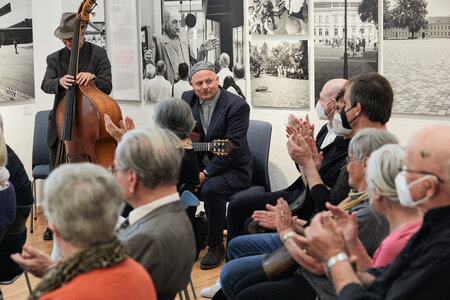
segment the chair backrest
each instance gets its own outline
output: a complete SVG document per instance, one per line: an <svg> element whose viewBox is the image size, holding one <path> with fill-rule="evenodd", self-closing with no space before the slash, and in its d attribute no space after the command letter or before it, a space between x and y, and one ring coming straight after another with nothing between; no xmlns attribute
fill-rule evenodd
<svg viewBox="0 0 450 300"><path fill-rule="evenodd" d="M46 141L46 137L48 122L48 115L51 110L43 110L45 111L40 111L36 113L35 119L34 134L33 141L32 164L32 168L38 165L48 165L50 158L49 159L50 153L49 149L47 146Z"/></svg>
<svg viewBox="0 0 450 300"><path fill-rule="evenodd" d="M184 208L185 209L191 206L193 206L195 207L199 205L199 201L197 197L191 192L187 190L185 190L182 194L180 198Z"/></svg>
<svg viewBox="0 0 450 300"><path fill-rule="evenodd" d="M250 150L253 157L253 176L252 185L259 185L264 186L266 192L271 191L269 175L268 170L268 166L270 147L271 139L272 127L271 123L265 121L255 120L250 120L249 127L247 134L247 138Z"/></svg>
<svg viewBox="0 0 450 300"><path fill-rule="evenodd" d="M26 231L26 222L29 215L33 207L33 203L30 204L25 206L17 206L16 209L16 216L15 220L11 226L7 230L6 234L17 234Z"/></svg>

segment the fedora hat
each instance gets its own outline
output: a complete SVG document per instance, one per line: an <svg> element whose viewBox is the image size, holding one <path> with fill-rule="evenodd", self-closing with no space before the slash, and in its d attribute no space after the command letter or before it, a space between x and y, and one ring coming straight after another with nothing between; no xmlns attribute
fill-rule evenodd
<svg viewBox="0 0 450 300"><path fill-rule="evenodd" d="M61 17L60 26L54 31L54 35L58 38L63 39L68 39L73 38L75 21L77 14L72 12L64 12ZM80 31L85 32L86 30L87 24L83 24Z"/></svg>

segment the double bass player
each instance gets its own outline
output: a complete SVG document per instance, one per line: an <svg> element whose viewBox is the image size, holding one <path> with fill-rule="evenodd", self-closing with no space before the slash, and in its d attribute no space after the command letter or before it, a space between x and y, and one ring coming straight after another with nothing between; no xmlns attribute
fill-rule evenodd
<svg viewBox="0 0 450 300"><path fill-rule="evenodd" d="M54 35L61 40L65 47L51 54L47 58L47 68L42 82L41 89L46 93L55 94L53 108L49 114L47 133L47 145L50 149L50 170L55 169L57 147L59 140L56 124L56 110L59 103L66 93L70 86L76 84L85 86L90 80L94 80L95 84L99 90L106 94L110 94L112 89L111 76L111 66L106 51L102 48L88 42L84 41L87 24L83 24L81 28L80 45L78 64L78 74L76 78L68 74L73 38L76 13L67 12L62 14L59 28L55 30Z"/></svg>
<svg viewBox="0 0 450 300"><path fill-rule="evenodd" d="M56 113L58 105L66 94L66 91L73 85L79 85L86 86L92 79L97 88L105 94L111 94L112 86L111 66L106 51L102 48L88 42L84 41L87 24L82 24L79 41L78 72L76 78L69 74L69 68L73 43L75 20L78 14L71 12L67 12L62 14L59 27L55 30L54 35L61 40L65 47L51 54L47 58L47 68L40 88L46 93L55 94L53 107L48 116L47 141L47 145L50 150L50 172L57 166L57 157L58 145L60 141L57 130L56 117ZM51 240L52 236L51 231L47 230L44 234L44 240Z"/></svg>

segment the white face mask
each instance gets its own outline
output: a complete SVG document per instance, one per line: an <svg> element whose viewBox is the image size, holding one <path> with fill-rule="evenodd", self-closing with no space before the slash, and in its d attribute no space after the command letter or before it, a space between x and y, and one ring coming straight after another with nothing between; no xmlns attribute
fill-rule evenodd
<svg viewBox="0 0 450 300"><path fill-rule="evenodd" d="M336 113L333 118L333 129L337 135L345 136L349 136L353 131L352 129L348 129L343 126L342 121L340 114Z"/></svg>
<svg viewBox="0 0 450 300"><path fill-rule="evenodd" d="M326 107L332 100L331 98L330 101L324 106L323 107L320 103L320 99L317 103L315 108L316 110L316 112L320 120L328 120L328 117L333 113L333 109L328 115L325 114L324 107Z"/></svg>
<svg viewBox="0 0 450 300"><path fill-rule="evenodd" d="M429 178L432 178L438 182L438 180L435 176L431 175L427 175L415 180L409 184L407 184L406 178L404 173L401 172L397 174L395 179L395 183L399 201L403 205L409 207L415 207L420 204L423 203L430 198L427 196L419 200L415 201L412 200L410 192L410 188L414 185L423 181Z"/></svg>

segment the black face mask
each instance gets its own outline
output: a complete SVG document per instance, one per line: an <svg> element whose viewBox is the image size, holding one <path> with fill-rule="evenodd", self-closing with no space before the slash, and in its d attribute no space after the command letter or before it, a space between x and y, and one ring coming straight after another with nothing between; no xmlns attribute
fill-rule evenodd
<svg viewBox="0 0 450 300"><path fill-rule="evenodd" d="M346 113L355 108L357 106L353 106L353 107L346 111L345 110L345 106L343 110L342 108L341 114L340 112L342 122L342 126L347 129L353 129L350 124L355 120L358 116L357 116L349 122L347 118L347 117Z"/></svg>

